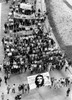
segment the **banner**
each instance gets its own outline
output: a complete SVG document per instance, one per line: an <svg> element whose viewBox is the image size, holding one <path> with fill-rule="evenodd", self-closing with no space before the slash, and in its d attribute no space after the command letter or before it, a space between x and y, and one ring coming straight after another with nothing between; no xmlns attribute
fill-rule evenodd
<svg viewBox="0 0 72 100"><path fill-rule="evenodd" d="M14 12L14 18L21 19L35 19L35 14L27 15L21 14Z"/></svg>
<svg viewBox="0 0 72 100"><path fill-rule="evenodd" d="M42 73L30 76L27 77L28 83L30 87L30 89L33 89L38 88L42 86L46 86L51 85L50 77L49 72L44 72L46 73Z"/></svg>
<svg viewBox="0 0 72 100"><path fill-rule="evenodd" d="M25 9L32 10L32 5L31 4L21 3L20 4L20 8Z"/></svg>

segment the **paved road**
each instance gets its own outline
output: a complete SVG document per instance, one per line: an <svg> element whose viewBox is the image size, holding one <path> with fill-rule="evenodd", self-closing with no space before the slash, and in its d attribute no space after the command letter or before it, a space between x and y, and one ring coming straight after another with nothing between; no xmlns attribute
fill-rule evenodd
<svg viewBox="0 0 72 100"><path fill-rule="evenodd" d="M67 58L71 59L72 62L72 45L64 45L64 44L60 36L59 36L59 32L57 28L57 25L56 26L55 19L58 19L60 17L54 18L52 13L54 9L52 8L55 7L55 8L57 7L57 8L60 8L60 7L58 7L58 4L62 4L63 3L63 4L65 5L65 8L67 6L69 12L71 12L71 9L70 8L68 8L68 6L66 4L64 4L63 0L60 0L60 3L58 2L59 0L57 0L57 2L56 2L57 6L55 6L55 1L54 1L54 6L53 3L51 2L51 0L45 0L47 5L46 7L47 7L47 11L48 11L48 18L49 18L50 25L52 26L54 34L62 50L64 50L65 53L66 53ZM61 6L62 9L64 9L63 6L60 5L59 6ZM59 14L61 15L61 12L59 14L57 13L59 17ZM59 3L57 4L57 2ZM51 5L51 3L53 4ZM65 10L66 11L66 9ZM53 1L53 0L52 0ZM53 5L53 6L52 6ZM52 10L53 9L53 10ZM68 19L69 20L69 19ZM68 28L68 27L67 28ZM69 40L69 39L68 40Z"/></svg>
<svg viewBox="0 0 72 100"><path fill-rule="evenodd" d="M71 100L69 96L69 98L65 98L65 94L66 88L59 89L55 90L56 89L51 89L48 87L41 87L43 88L33 90L28 94L24 94L22 98L24 98L21 100L61 100L59 99L63 100L67 99L65 100ZM9 85L10 83L11 87L14 82L16 85L16 90L17 92L17 87L19 83L23 83L24 82L25 83L27 79L26 78L27 74L26 76L26 73L19 75L12 75L8 82ZM5 21L6 21L9 10L8 6L9 8L9 5L8 4L4 4L3 2L2 7L2 28ZM0 87L0 96L2 91L3 93L5 90L5 99L10 98L10 100L14 100L14 96L16 96L14 94L10 93L10 95L7 95L6 92L6 84L5 86L4 82L2 82L2 87ZM55 76L55 78L59 79L61 77L65 77L65 74L64 76L61 72L55 71L50 73L51 76ZM1 73L0 71L0 75L2 78L3 79L4 74L3 69ZM3 29L2 32L0 34L0 39L3 35ZM1 49L0 54L4 55ZM3 57L0 57L0 62L2 58ZM39 1L42 3L42 1L42 0ZM36 6L39 7L43 7L41 6ZM44 0L43 2L44 4ZM40 4L42 5L43 5L43 4ZM38 0L37 1L38 3ZM48 24L49 26L49 23ZM1 48L2 50L2 47Z"/></svg>

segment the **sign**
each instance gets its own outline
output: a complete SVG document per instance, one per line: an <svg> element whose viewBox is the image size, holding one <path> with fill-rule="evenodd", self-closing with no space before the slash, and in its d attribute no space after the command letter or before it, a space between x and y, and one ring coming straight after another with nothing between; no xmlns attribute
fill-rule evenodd
<svg viewBox="0 0 72 100"><path fill-rule="evenodd" d="M42 86L46 86L51 85L50 76L49 77L49 72L44 72L46 73L42 73L30 76L27 77L28 83L30 87L30 89L33 89L38 88Z"/></svg>
<svg viewBox="0 0 72 100"><path fill-rule="evenodd" d="M20 3L20 8L30 10L32 10L32 5L24 3Z"/></svg>
<svg viewBox="0 0 72 100"><path fill-rule="evenodd" d="M21 14L14 12L14 18L21 19L35 19L35 14L28 15L22 14Z"/></svg>

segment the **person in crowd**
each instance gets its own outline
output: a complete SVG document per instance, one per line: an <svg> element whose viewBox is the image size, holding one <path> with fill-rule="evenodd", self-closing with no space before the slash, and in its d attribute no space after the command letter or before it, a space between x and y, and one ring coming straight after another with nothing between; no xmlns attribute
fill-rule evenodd
<svg viewBox="0 0 72 100"><path fill-rule="evenodd" d="M67 85L65 83L65 78L60 78L60 82L62 86L63 86Z"/></svg>
<svg viewBox="0 0 72 100"><path fill-rule="evenodd" d="M30 88L29 83L28 85L28 94L30 90Z"/></svg>
<svg viewBox="0 0 72 100"><path fill-rule="evenodd" d="M14 5L16 0L13 0L12 4Z"/></svg>
<svg viewBox="0 0 72 100"><path fill-rule="evenodd" d="M22 94L19 94L15 96L15 100L21 100L22 96Z"/></svg>
<svg viewBox="0 0 72 100"><path fill-rule="evenodd" d="M64 79L66 80L65 81L66 87L68 86L70 82L68 77Z"/></svg>
<svg viewBox="0 0 72 100"><path fill-rule="evenodd" d="M51 77L51 87L49 88L53 87L54 79L54 77Z"/></svg>
<svg viewBox="0 0 72 100"><path fill-rule="evenodd" d="M27 1L25 0L21 0L22 3L25 3Z"/></svg>
<svg viewBox="0 0 72 100"><path fill-rule="evenodd" d="M6 2L7 4L9 0L6 0Z"/></svg>
<svg viewBox="0 0 72 100"><path fill-rule="evenodd" d="M26 63L24 67L26 73L27 70L27 65Z"/></svg>
<svg viewBox="0 0 72 100"><path fill-rule="evenodd" d="M1 87L2 80L1 76L0 79L0 85Z"/></svg>
<svg viewBox="0 0 72 100"><path fill-rule="evenodd" d="M70 93L70 92L71 91L69 87L66 92L66 96L68 97Z"/></svg>
<svg viewBox="0 0 72 100"><path fill-rule="evenodd" d="M0 64L0 72L2 69L2 64Z"/></svg>
<svg viewBox="0 0 72 100"><path fill-rule="evenodd" d="M15 93L15 84L13 84L12 91L12 93Z"/></svg>
<svg viewBox="0 0 72 100"><path fill-rule="evenodd" d="M65 73L68 69L68 67L65 67Z"/></svg>
<svg viewBox="0 0 72 100"><path fill-rule="evenodd" d="M19 83L18 90L23 92L21 93L24 94L24 89L25 91L24 87L25 85L24 84L20 85Z"/></svg>
<svg viewBox="0 0 72 100"><path fill-rule="evenodd" d="M25 94L28 90L27 83L26 85L25 83L24 88Z"/></svg>
<svg viewBox="0 0 72 100"><path fill-rule="evenodd" d="M8 78L6 77L8 76L4 76L5 84L7 85Z"/></svg>
<svg viewBox="0 0 72 100"><path fill-rule="evenodd" d="M1 100L6 100L4 99L5 97L4 93L3 92L1 95Z"/></svg>
<svg viewBox="0 0 72 100"><path fill-rule="evenodd" d="M23 83L22 87L23 86L22 90L22 94L24 94L24 92L25 88L24 87L25 85Z"/></svg>
<svg viewBox="0 0 72 100"><path fill-rule="evenodd" d="M11 93L10 92L10 88L11 90L10 85L8 85L7 88L7 94Z"/></svg>

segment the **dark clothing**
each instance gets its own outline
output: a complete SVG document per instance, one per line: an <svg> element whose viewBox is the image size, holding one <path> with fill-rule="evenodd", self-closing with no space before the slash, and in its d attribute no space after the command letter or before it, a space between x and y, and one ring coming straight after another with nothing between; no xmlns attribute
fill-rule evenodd
<svg viewBox="0 0 72 100"><path fill-rule="evenodd" d="M7 89L7 93L8 95L10 91L10 87L8 85Z"/></svg>
<svg viewBox="0 0 72 100"><path fill-rule="evenodd" d="M68 78L65 79L66 85L66 86L70 84L68 83L70 82Z"/></svg>
<svg viewBox="0 0 72 100"><path fill-rule="evenodd" d="M0 77L0 87L1 85L2 79Z"/></svg>
<svg viewBox="0 0 72 100"><path fill-rule="evenodd" d="M6 3L8 3L8 0L6 0Z"/></svg>
<svg viewBox="0 0 72 100"><path fill-rule="evenodd" d="M5 75L4 79L6 84L7 84L7 79L8 79Z"/></svg>
<svg viewBox="0 0 72 100"><path fill-rule="evenodd" d="M68 67L65 67L65 71L67 71Z"/></svg>
<svg viewBox="0 0 72 100"><path fill-rule="evenodd" d="M28 85L28 94L29 92L30 89L29 84Z"/></svg>
<svg viewBox="0 0 72 100"><path fill-rule="evenodd" d="M67 94L66 96L69 96L70 91L70 87L69 89L68 87Z"/></svg>

